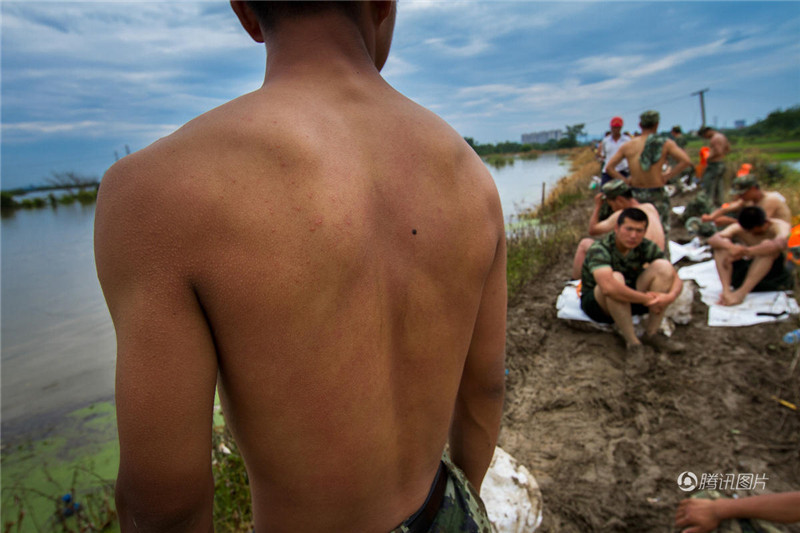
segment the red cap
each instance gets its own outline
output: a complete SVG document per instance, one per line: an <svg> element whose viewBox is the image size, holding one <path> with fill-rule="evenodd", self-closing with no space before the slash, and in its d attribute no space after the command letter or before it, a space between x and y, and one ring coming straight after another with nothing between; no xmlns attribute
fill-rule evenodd
<svg viewBox="0 0 800 533"><path fill-rule="evenodd" d="M623 119L620 117L616 116L611 119L610 126L613 127L622 127L623 125Z"/></svg>

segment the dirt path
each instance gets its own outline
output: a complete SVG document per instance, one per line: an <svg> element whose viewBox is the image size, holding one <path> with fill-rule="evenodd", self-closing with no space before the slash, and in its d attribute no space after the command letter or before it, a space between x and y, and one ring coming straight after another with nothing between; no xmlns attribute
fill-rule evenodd
<svg viewBox="0 0 800 533"><path fill-rule="evenodd" d="M707 307L696 298L690 325L678 326L673 338L688 345L687 354L666 357L649 351L650 370L640 378L626 381L623 342L615 335L556 319L555 301L569 275L571 256L565 255L527 287L509 309L507 341L507 400L499 444L529 468L542 488L545 516L540 532L635 531L675 531L672 525L676 504L687 495L677 485L677 477L686 470L701 478L702 474L753 474L766 477L765 492L800 490L800 415L769 398L772 394L800 406L800 368L787 375L795 348L782 342L782 335L798 326L798 320L740 328L710 328L706 324ZM589 200L563 213L562 217L588 217L590 205ZM785 531L800 531L800 526L788 526Z"/></svg>

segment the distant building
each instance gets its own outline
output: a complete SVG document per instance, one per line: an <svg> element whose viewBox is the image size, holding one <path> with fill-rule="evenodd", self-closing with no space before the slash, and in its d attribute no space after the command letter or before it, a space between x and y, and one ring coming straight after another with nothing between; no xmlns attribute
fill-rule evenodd
<svg viewBox="0 0 800 533"><path fill-rule="evenodd" d="M733 122L736 129L743 129L746 125L746 121L744 120L737 120Z"/></svg>
<svg viewBox="0 0 800 533"><path fill-rule="evenodd" d="M551 130L547 131L543 131L539 132L522 134L521 139L523 144L544 144L551 140L557 141L565 137L565 133L560 130Z"/></svg>

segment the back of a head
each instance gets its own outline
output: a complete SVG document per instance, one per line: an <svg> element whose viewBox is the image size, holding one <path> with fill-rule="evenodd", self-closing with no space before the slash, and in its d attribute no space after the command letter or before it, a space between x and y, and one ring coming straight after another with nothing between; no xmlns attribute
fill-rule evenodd
<svg viewBox="0 0 800 533"><path fill-rule="evenodd" d="M279 25L282 20L318 14L330 10L338 10L354 21L358 20L360 3L353 1L270 1L248 0L247 4L259 20L261 27L267 32L272 31Z"/></svg>
<svg viewBox="0 0 800 533"><path fill-rule="evenodd" d="M623 210L620 214L617 221L617 226L622 226L625 220L631 220L637 222L645 222L645 229L649 223L646 213L642 210L636 207L630 207Z"/></svg>
<svg viewBox="0 0 800 533"><path fill-rule="evenodd" d="M708 126L702 126L698 131L698 135L703 136L705 136L708 132L712 131L712 128Z"/></svg>
<svg viewBox="0 0 800 533"><path fill-rule="evenodd" d="M660 115L657 111L653 110L649 110L644 112L640 115L640 125L642 129L650 129L657 128L660 120Z"/></svg>
<svg viewBox="0 0 800 533"><path fill-rule="evenodd" d="M749 206L742 209L738 217L738 222L743 229L748 230L761 226L767 221L766 215L763 209L757 206Z"/></svg>

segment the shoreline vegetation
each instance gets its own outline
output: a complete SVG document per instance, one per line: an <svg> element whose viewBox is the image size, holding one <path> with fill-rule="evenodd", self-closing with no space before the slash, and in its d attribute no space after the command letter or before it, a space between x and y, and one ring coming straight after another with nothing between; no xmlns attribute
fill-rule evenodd
<svg viewBox="0 0 800 533"><path fill-rule="evenodd" d="M2 531L118 531L113 503L113 478L119 453L113 402L102 402L69 415L68 425L74 426L80 437L63 435L54 430L47 438L21 444L3 445ZM586 220L566 220L560 214L563 209L592 196L591 179L599 174L600 166L590 145L557 151L571 160L569 173L558 181L542 205L517 213L517 218L530 223L513 225L508 231L508 289L510 306L524 286L574 248L586 230ZM800 130L751 138L745 135L731 140L732 152L726 159L728 176L733 175L741 163L748 162L764 188L782 193L795 216L794 224L800 223L800 172L777 163L784 160L800 159ZM215 482L214 518L216 531L251 532L252 524L247 476L240 454L220 415L216 412L213 431L212 466ZM686 151L695 162L703 142L692 138ZM539 151L531 149L501 156L510 159L521 156L538 157Z"/></svg>
<svg viewBox="0 0 800 533"><path fill-rule="evenodd" d="M84 205L93 204L96 200L100 181L95 177L88 177L72 172L53 172L51 177L46 179L47 185L33 186L0 191L0 208L4 214L20 209L35 209L47 207L56 208L60 205L68 205L78 202ZM24 198L28 194L49 192L46 196L36 196L32 198ZM67 191L63 194L56 196L55 191ZM19 201L17 197L22 197Z"/></svg>

